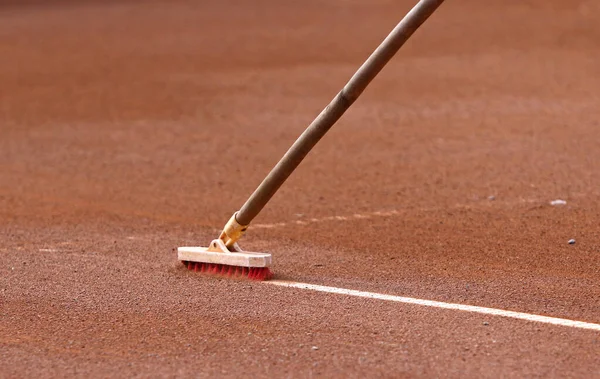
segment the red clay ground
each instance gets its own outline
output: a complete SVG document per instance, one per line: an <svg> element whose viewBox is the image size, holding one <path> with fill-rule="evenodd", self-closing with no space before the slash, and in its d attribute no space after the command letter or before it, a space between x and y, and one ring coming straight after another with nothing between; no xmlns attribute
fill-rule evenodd
<svg viewBox="0 0 600 379"><path fill-rule="evenodd" d="M414 2L408 1L260 1L92 2L13 2L0 8L0 377L162 377L166 376L279 377L600 377L600 334L596 332L488 316L202 277L186 271L177 261L173 249L181 245L206 245L296 138ZM243 241L244 248L273 252L275 274L282 279L519 311L600 323L600 95L600 29L595 16L600 10L595 1L469 1L448 1L410 41L276 195ZM354 219L378 211L397 211L396 215ZM550 206L549 200L566 199L567 206ZM350 216L350 220L333 222L329 216Z"/></svg>

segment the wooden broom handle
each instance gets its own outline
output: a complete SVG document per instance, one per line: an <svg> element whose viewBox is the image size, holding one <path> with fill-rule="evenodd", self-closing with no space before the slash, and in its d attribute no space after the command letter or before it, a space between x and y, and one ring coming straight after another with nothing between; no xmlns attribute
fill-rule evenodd
<svg viewBox="0 0 600 379"><path fill-rule="evenodd" d="M392 31L356 72L344 87L308 127L294 143L249 198L237 213L236 217L237 223L248 226L315 145L319 141L361 94L367 86L410 37L445 0L420 0Z"/></svg>

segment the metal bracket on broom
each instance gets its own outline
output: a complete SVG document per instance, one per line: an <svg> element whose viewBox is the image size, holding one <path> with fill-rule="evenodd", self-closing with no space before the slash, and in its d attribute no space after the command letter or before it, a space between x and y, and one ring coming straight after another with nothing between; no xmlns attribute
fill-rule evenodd
<svg viewBox="0 0 600 379"><path fill-rule="evenodd" d="M308 127L294 143L240 209L232 215L218 238L212 241L208 247L178 247L178 257L190 270L263 280L272 277L269 268L271 261L271 255L267 253L244 252L236 243L243 235L252 221L259 213L280 187L317 143L355 101L373 79L411 36L445 0L422 0L417 3L361 66L343 88Z"/></svg>

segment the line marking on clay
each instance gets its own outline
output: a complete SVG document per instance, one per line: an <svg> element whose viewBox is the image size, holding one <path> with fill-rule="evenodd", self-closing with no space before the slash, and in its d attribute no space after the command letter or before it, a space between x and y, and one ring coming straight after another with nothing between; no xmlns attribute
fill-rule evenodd
<svg viewBox="0 0 600 379"><path fill-rule="evenodd" d="M308 225L313 223L317 223L331 221L347 221L372 219L376 217L388 217L401 215L403 211L414 209L425 212L458 209L469 209L472 207L477 206L477 204L459 203L452 206L438 207L415 208L407 207L399 209L374 211L344 216L327 216L320 218L314 218L284 222L261 224L252 224L251 229L269 229L281 227L285 227L292 224L299 225ZM496 203L510 206L512 205L533 204L535 203L544 204L544 201L537 199L532 199L520 198L516 200L513 199L502 202L499 201L483 203L489 206Z"/></svg>
<svg viewBox="0 0 600 379"><path fill-rule="evenodd" d="M437 308L470 312L488 315L497 316L567 327L591 330L600 332L600 324L532 314L492 308L461 304L421 299L354 290L334 287L287 281L274 280L264 282L264 283L277 286L295 288L307 290L366 298L396 302Z"/></svg>
<svg viewBox="0 0 600 379"><path fill-rule="evenodd" d="M287 222L283 222L267 224L254 224L250 227L253 229L270 229L280 227L284 227L290 224L303 225L308 225L314 223L324 222L331 221L350 221L354 219L369 219L375 217L386 217L398 215L401 213L397 210L393 210L389 211L378 211L370 212L362 214L355 214L347 216L328 216L320 218L312 218L304 220L299 220Z"/></svg>

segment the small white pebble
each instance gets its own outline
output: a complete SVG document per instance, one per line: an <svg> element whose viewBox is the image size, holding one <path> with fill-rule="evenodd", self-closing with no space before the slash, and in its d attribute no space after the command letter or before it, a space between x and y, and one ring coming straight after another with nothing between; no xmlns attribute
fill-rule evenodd
<svg viewBox="0 0 600 379"><path fill-rule="evenodd" d="M495 196L492 195L488 197L489 202L490 201L494 201L495 200Z"/></svg>
<svg viewBox="0 0 600 379"><path fill-rule="evenodd" d="M318 350L319 349L318 346L312 346L312 350Z"/></svg>
<svg viewBox="0 0 600 379"><path fill-rule="evenodd" d="M572 245L576 243L576 240L574 239L570 239L568 242L568 244Z"/></svg>
<svg viewBox="0 0 600 379"><path fill-rule="evenodd" d="M568 203L565 200L557 199L552 201L551 200L550 205L556 206L557 205L565 205Z"/></svg>

